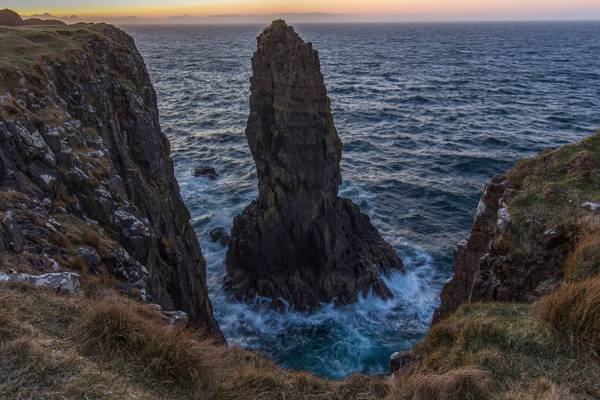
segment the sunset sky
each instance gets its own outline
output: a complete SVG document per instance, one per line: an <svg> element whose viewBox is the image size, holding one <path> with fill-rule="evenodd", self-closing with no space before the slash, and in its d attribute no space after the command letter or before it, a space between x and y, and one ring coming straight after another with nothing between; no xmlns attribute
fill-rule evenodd
<svg viewBox="0 0 600 400"><path fill-rule="evenodd" d="M124 0L5 0L0 2L0 6L11 8L24 15L38 14L48 12L54 15L62 16L74 14L81 17L104 16L110 17L131 16L150 18L159 18L178 15L202 16L224 14L324 13L343 14L354 16L358 19L383 18L405 20L481 20L532 19L600 19L600 0L368 0L294 1L290 0Z"/></svg>

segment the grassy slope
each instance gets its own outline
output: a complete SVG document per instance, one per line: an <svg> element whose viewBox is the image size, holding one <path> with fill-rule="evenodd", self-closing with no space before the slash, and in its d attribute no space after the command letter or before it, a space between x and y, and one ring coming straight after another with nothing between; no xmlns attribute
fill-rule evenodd
<svg viewBox="0 0 600 400"><path fill-rule="evenodd" d="M533 305L491 303L465 305L453 316L436 326L413 351L417 360L407 373L394 379L356 376L337 382L320 379L309 374L282 370L256 353L214 345L197 333L168 327L151 307L111 294L110 283L100 280L83 283L88 296L68 296L20 285L0 283L0 399L173 399L177 398L222 399L377 399L384 398L422 400L483 399L539 399L600 398L600 375L598 353L599 292L596 275L600 261L597 217L579 208L580 201L600 201L600 178L597 166L600 161L600 137L596 135L588 140L518 163L507 175L520 186L520 194L511 202L510 209L513 221L510 234L512 243L527 243L530 230L520 229L531 217L567 227L574 249L565 261L565 285ZM3 52L0 62L0 88L8 89L21 72L35 78L40 61L47 57L62 58L82 51L82 42L105 32L107 25L79 25L65 27L42 27L0 28L0 42Z"/></svg>
<svg viewBox="0 0 600 400"><path fill-rule="evenodd" d="M154 308L129 301L117 295L104 297L63 296L52 291L36 289L26 285L0 284L0 374L0 393L10 399L52 399L56 398L131 399L295 399L302 398L325 399L341 399L352 398L377 399L387 397L388 387L383 378L368 378L356 376L341 382L323 380L306 373L284 371L255 353L213 344L199 333L167 326Z"/></svg>
<svg viewBox="0 0 600 400"><path fill-rule="evenodd" d="M412 373L437 373L474 365L491 373L490 391L498 393L506 392L506 399L520 398L595 399L600 398L600 267L600 214L581 208L583 202L600 202L600 132L581 141L542 153L536 157L519 161L506 173L509 180L514 183L518 191L508 205L512 220L508 232L495 239L512 250L520 252L533 263L537 262L535 251L539 251L540 232L552 227L560 227L566 232L568 251L566 257L561 261L563 281L556 289L533 304L485 303L464 305L453 315L431 329L426 338L412 350L418 361L412 366ZM541 396L538 392L545 389L549 392ZM541 231L531 226L544 227Z"/></svg>
<svg viewBox="0 0 600 400"><path fill-rule="evenodd" d="M96 290L87 295L70 296L25 285L0 283L0 398L15 399L324 399L456 400L461 399L594 399L600 392L600 365L597 357L584 342L573 340L574 336L550 329L545 319L538 317L540 305L496 304L474 304L462 306L455 315L436 326L414 350L421 359L408 373L394 379L356 375L341 381L324 380L307 373L283 370L256 353L214 344L200 333L167 326L155 308L128 300L120 296Z"/></svg>

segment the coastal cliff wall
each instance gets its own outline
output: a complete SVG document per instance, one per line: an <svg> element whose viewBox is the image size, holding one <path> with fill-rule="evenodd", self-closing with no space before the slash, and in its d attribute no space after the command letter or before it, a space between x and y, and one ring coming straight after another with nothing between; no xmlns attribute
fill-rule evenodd
<svg viewBox="0 0 600 400"><path fill-rule="evenodd" d="M222 337L213 316L205 282L205 262L174 176L168 140L160 128L155 93L143 61L131 37L118 29L104 24L78 24L69 26L43 27L0 27L0 46L4 49L0 64L0 231L0 271L32 273L75 271L88 281L93 279L109 282L121 292L160 305L168 310L183 310L198 324L218 337Z"/></svg>
<svg viewBox="0 0 600 400"><path fill-rule="evenodd" d="M600 160L599 145L600 137L598 133L580 142L544 152L535 157L518 161L505 175L495 177L485 186L468 239L457 243L454 259L454 276L443 286L440 305L433 317L434 324L451 314L463 303L474 301L530 302L553 290L564 280L581 280L594 274L598 268L597 246L600 202Z"/></svg>

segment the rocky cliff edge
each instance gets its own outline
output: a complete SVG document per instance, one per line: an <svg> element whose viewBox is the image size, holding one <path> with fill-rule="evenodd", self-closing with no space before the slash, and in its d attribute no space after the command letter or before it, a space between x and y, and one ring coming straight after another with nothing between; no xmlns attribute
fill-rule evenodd
<svg viewBox="0 0 600 400"><path fill-rule="evenodd" d="M20 26L0 26L0 184L0 271L8 275L74 272L81 278L83 289L110 288L147 302L160 304L165 310L182 310L198 325L221 339L221 334L212 313L205 282L205 262L174 176L168 141L160 128L155 93L143 61L131 37L112 26L99 24Z"/></svg>

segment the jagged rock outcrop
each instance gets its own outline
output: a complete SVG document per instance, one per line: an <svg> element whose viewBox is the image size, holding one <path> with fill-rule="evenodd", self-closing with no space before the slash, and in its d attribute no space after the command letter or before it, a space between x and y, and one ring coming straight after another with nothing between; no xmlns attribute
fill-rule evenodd
<svg viewBox="0 0 600 400"><path fill-rule="evenodd" d="M155 93L143 61L131 37L114 27L102 24L80 25L36 30L36 35L55 51L49 55L21 29L4 29L0 34L4 57L0 72L0 226L0 270L24 273L39 273L63 270L80 272L83 287L90 276L100 276L101 281L112 282L123 292L160 305L167 310L183 310L198 324L217 336L222 337L213 316L205 282L205 262L174 176L168 141L160 128Z"/></svg>
<svg viewBox="0 0 600 400"><path fill-rule="evenodd" d="M600 159L600 133L579 142L542 153L536 157L521 160L503 176L496 176L485 186L468 239L458 243L454 257L454 275L443 287L439 306L433 317L433 325L451 314L462 304L471 301L482 301L529 302L550 291L564 280L579 280L598 272L600 264L596 261L600 246L600 216L595 206L600 198L600 170L597 166Z"/></svg>
<svg viewBox="0 0 600 400"><path fill-rule="evenodd" d="M260 195L234 220L231 242L227 257L228 287L240 298L251 298L256 295L284 299L299 309L312 309L320 302L334 300L340 304L354 302L359 294L371 290L384 298L392 295L380 277L392 268L402 268L402 264L392 247L383 240L368 218L348 199L337 197L340 183L341 142L335 128L317 54L310 43L305 43L284 21L278 20L264 30L257 40L257 49L252 60L250 111L246 129L246 136L256 164Z"/></svg>

